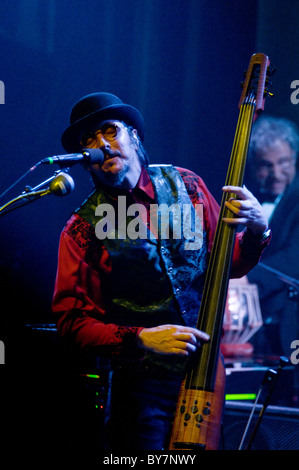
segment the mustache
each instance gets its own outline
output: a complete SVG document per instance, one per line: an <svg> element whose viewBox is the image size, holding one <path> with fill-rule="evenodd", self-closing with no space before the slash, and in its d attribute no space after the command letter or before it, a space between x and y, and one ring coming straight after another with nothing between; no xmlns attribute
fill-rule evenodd
<svg viewBox="0 0 299 470"><path fill-rule="evenodd" d="M120 152L114 151L109 150L111 149L104 149L103 151L105 159L106 160L110 158L116 157L117 156L121 157L121 156Z"/></svg>

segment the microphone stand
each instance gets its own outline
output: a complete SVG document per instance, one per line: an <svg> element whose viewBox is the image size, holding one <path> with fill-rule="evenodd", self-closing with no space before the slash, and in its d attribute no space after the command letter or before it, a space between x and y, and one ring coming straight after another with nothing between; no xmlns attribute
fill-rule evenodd
<svg viewBox="0 0 299 470"><path fill-rule="evenodd" d="M62 170L56 170L54 175L43 182L39 184L33 188L26 186L25 190L18 196L9 201L0 208L0 217L6 214L11 212L16 209L36 200L44 196L52 193L51 189L48 187L44 189L40 189L52 182ZM16 206L10 207L18 202L23 202L23 203Z"/></svg>
<svg viewBox="0 0 299 470"><path fill-rule="evenodd" d="M257 266L262 268L274 274L282 281L290 286L289 290L289 294L290 298L293 298L297 296L299 288L299 282L298 280L287 275L278 270L275 269L261 262L259 262Z"/></svg>
<svg viewBox="0 0 299 470"><path fill-rule="evenodd" d="M262 268L273 274L288 286L288 297L290 300L299 302L299 281L296 279L287 275L284 273L265 264L260 261L257 266ZM298 397L299 383L299 379L298 372L295 371L294 376L294 386L296 397ZM295 327L297 331L294 331L294 337L298 335L298 322ZM296 304L296 309L298 313L299 303Z"/></svg>
<svg viewBox="0 0 299 470"><path fill-rule="evenodd" d="M290 361L285 357L281 357L279 365L277 369L278 370L270 369L267 370L264 377L258 393L247 424L244 433L238 450L241 450L246 437L258 400L263 388L268 385L269 387L265 400L258 417L246 447L246 450L250 450L253 441L260 426L262 419L267 408L269 404L275 387L282 370Z"/></svg>

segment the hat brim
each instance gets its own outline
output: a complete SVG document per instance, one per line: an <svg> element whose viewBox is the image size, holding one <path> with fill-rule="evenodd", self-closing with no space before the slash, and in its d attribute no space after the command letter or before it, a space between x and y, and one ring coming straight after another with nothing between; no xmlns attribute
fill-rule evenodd
<svg viewBox="0 0 299 470"><path fill-rule="evenodd" d="M82 134L91 130L93 126L99 124L103 121L109 119L122 121L137 130L140 139L143 141L145 129L143 117L137 109L129 105L123 104L121 105L112 105L92 113L77 121L68 127L64 132L61 139L62 144L65 150L70 153L80 152L81 148L80 142Z"/></svg>

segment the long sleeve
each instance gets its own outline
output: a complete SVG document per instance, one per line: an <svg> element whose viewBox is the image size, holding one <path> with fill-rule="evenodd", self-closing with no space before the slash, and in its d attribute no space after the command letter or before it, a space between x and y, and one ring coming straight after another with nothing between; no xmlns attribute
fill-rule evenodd
<svg viewBox="0 0 299 470"><path fill-rule="evenodd" d="M56 318L58 331L62 336L69 337L82 347L88 347L107 346L114 351L133 343L140 329L135 327L125 327L112 324L105 324L105 310L101 290L101 273L108 272L111 268L105 249L101 251L96 243L94 232L86 222L75 214L70 220L61 235L58 256L58 266L52 305L53 312Z"/></svg>

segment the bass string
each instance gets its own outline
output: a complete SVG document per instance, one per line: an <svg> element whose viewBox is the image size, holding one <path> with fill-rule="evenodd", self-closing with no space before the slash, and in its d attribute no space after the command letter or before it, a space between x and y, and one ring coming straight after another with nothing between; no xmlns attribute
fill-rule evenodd
<svg viewBox="0 0 299 470"><path fill-rule="evenodd" d="M245 166L244 155L248 148L255 105L255 99L253 95L241 106L238 122L226 181L226 185L241 185ZM225 193L222 201L219 220L216 231L213 250L206 279L205 289L208 293L213 291L212 287L215 281L213 274L215 271L215 265L219 260L219 250L228 250L224 255L224 259L228 258L230 250L228 246L223 246L223 230L225 225L222 221L226 207L224 204L231 194ZM214 356L215 348L218 348L219 338L220 333L216 327L217 319L216 314L211 328L210 326L211 331L207 331L212 337L209 343L204 345L205 352L200 359L202 364L211 363L212 356ZM203 294L203 303L201 311L199 329L206 331L206 322L203 314L208 310L209 298ZM195 384L196 388L202 388L202 380L204 389L206 388L209 372L206 368L204 375L204 380L201 374L195 376ZM222 290L218 288L219 294L218 305L221 304L219 308L221 316L225 300L220 294ZM194 384L194 370L191 370L190 378ZM217 359L218 358L214 357L215 366L212 366L212 370L216 370L216 366ZM221 282L227 284L227 279L223 278ZM235 177L236 170L239 174ZM240 152L240 142L242 147Z"/></svg>

